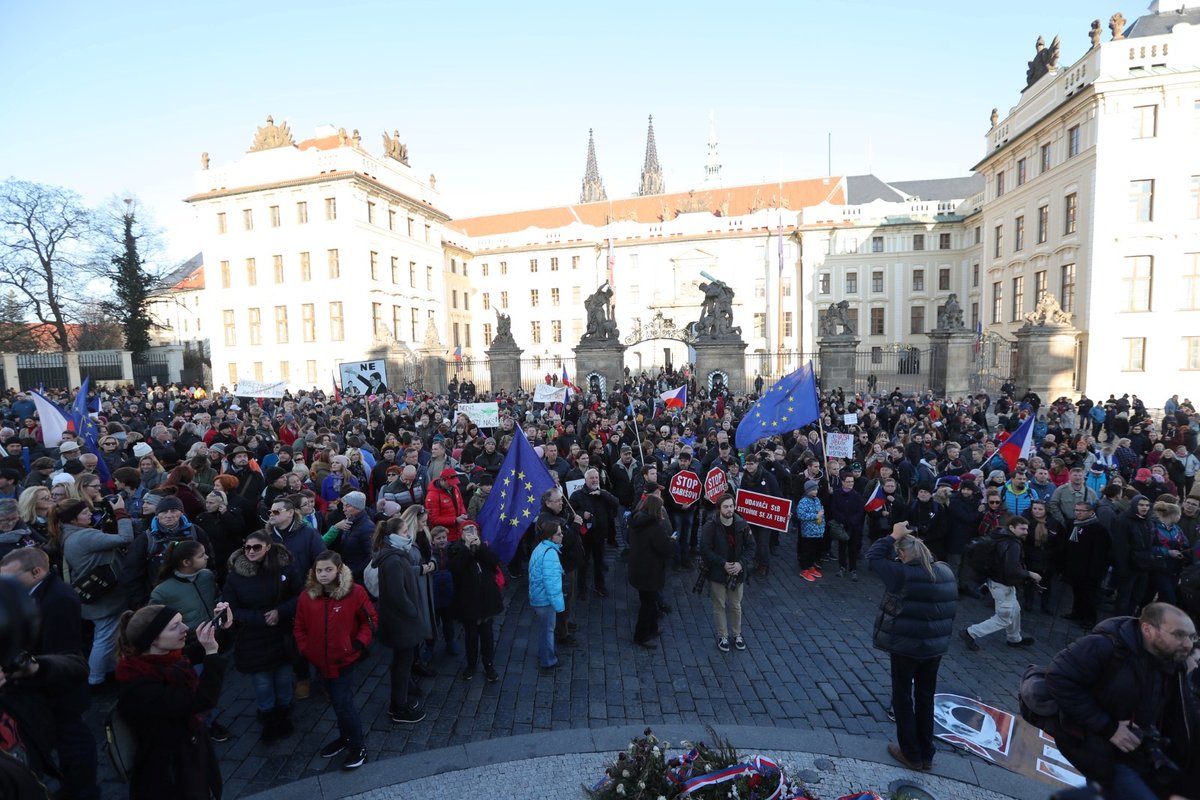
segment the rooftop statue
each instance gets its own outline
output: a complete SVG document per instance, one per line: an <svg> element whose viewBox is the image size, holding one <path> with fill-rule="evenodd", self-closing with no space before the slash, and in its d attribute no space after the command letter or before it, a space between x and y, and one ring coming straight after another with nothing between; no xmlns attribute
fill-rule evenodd
<svg viewBox="0 0 1200 800"><path fill-rule="evenodd" d="M266 124L257 128L255 137L249 152L271 149L295 145L289 126L286 122L276 125L272 116L268 115L266 119Z"/></svg>

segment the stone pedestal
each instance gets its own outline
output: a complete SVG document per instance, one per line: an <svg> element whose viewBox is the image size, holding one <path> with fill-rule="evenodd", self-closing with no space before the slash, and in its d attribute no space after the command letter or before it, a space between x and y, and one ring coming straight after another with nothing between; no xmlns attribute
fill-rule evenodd
<svg viewBox="0 0 1200 800"><path fill-rule="evenodd" d="M436 394L445 394L448 390L447 362L442 347L435 350L422 348L417 350L417 357L422 363L423 387L426 391Z"/></svg>
<svg viewBox="0 0 1200 800"><path fill-rule="evenodd" d="M707 396L714 383L714 377L719 375L722 382L728 391L735 393L743 393L747 392L744 351L748 345L738 337L737 339L698 339L694 342L696 379L701 392Z"/></svg>
<svg viewBox="0 0 1200 800"><path fill-rule="evenodd" d="M848 395L852 395L855 390L857 351L860 341L851 334L827 336L818 339L818 344L820 367L820 388L823 393L835 388L840 388Z"/></svg>
<svg viewBox="0 0 1200 800"><path fill-rule="evenodd" d="M77 388L81 386L82 382L82 376L80 368L80 358L78 352L66 352L65 359L68 378L68 387L73 388Z"/></svg>
<svg viewBox="0 0 1200 800"><path fill-rule="evenodd" d="M1070 326L1027 325L1016 331L1017 347L1017 365L1014 376L1019 397L1029 391L1035 392L1047 402L1064 395L1070 396L1075 393L1074 376L1078 330Z"/></svg>
<svg viewBox="0 0 1200 800"><path fill-rule="evenodd" d="M574 382L586 391L590 391L592 386L591 376L599 376L602 393L609 386L619 385L623 375L625 346L615 339L601 342L583 341L573 349L576 355Z"/></svg>
<svg viewBox="0 0 1200 800"><path fill-rule="evenodd" d="M521 387L521 357L524 350L514 345L502 346L498 347L494 345L488 350L489 367L491 379L491 393L506 392L513 392Z"/></svg>
<svg viewBox="0 0 1200 800"><path fill-rule="evenodd" d="M950 330L938 329L931 330L928 335L931 343L930 385L935 397L957 399L971 393L972 359L975 338L972 332L962 328Z"/></svg>

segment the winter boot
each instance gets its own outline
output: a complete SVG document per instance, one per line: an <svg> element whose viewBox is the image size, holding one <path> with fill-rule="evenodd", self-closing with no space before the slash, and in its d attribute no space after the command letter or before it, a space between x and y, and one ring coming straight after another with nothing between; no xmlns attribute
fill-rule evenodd
<svg viewBox="0 0 1200 800"><path fill-rule="evenodd" d="M281 739L289 737L295 732L294 726L290 718L292 709L291 704L278 705L275 709L277 715L278 737Z"/></svg>

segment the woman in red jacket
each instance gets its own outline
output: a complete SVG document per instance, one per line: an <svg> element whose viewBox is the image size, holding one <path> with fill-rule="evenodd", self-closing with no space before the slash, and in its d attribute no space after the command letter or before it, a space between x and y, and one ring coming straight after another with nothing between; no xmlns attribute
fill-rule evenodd
<svg viewBox="0 0 1200 800"><path fill-rule="evenodd" d="M458 483L457 474L453 468L446 467L429 488L425 504L428 514L429 527L444 526L448 532L448 541L453 542L461 538L461 525L468 519L466 508Z"/></svg>
<svg viewBox="0 0 1200 800"><path fill-rule="evenodd" d="M297 605L294 629L296 643L299 650L316 668L325 687L338 722L339 736L321 750L322 757L331 758L347 750L342 769L351 770L361 766L366 760L363 729L357 708L354 703L353 668L364 657L377 625L376 612L364 588L353 581L352 573L336 552L325 551L317 556Z"/></svg>

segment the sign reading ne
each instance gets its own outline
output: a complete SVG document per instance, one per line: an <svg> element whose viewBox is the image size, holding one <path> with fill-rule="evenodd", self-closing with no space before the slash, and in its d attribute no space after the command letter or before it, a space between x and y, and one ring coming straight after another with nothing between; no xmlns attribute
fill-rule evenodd
<svg viewBox="0 0 1200 800"><path fill-rule="evenodd" d="M711 503L716 503L717 499L728 491L728 480L725 470L720 466L715 466L710 469L705 478L704 491L705 498Z"/></svg>
<svg viewBox="0 0 1200 800"><path fill-rule="evenodd" d="M701 492L701 483L699 477L693 472L684 470L674 474L669 483L669 493L671 497L680 508L687 509L700 499Z"/></svg>
<svg viewBox="0 0 1200 800"><path fill-rule="evenodd" d="M465 415L476 425L481 428L497 428L499 424L499 412L498 405L495 401L479 403L459 403L456 408L457 414Z"/></svg>
<svg viewBox="0 0 1200 800"><path fill-rule="evenodd" d="M342 393L346 395L377 395L389 392L386 383L386 363L382 360L359 362L344 362L338 367Z"/></svg>
<svg viewBox="0 0 1200 800"><path fill-rule="evenodd" d="M783 532L787 530L793 502L786 498L780 498L743 489L739 489L736 496L735 509L749 524Z"/></svg>

